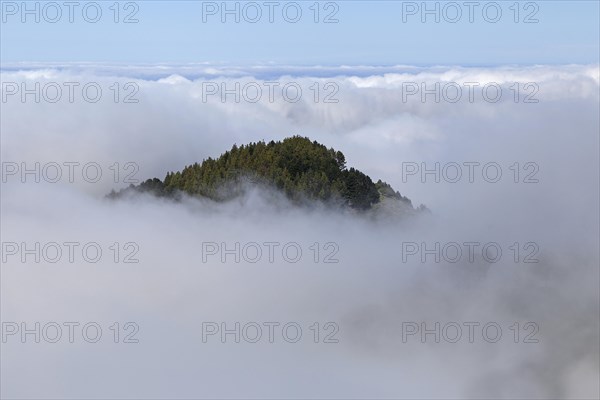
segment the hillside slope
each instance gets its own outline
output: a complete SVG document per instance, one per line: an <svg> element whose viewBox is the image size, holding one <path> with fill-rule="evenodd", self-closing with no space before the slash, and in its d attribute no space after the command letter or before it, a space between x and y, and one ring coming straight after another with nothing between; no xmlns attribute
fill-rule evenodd
<svg viewBox="0 0 600 400"><path fill-rule="evenodd" d="M390 185L380 180L374 183L369 176L354 168L347 168L344 154L304 137L294 136L281 141L257 142L239 146L235 145L216 159L210 158L186 167L179 172L169 172L163 180L156 178L148 180L136 186L131 186L117 193L113 191L107 197L118 198L129 193L151 193L157 196L175 198L184 194L194 197L208 198L217 201L226 201L239 196L246 190L248 184L274 188L282 192L294 203L300 204L317 201L358 210L382 209L393 213L415 211L410 200L394 190Z"/></svg>

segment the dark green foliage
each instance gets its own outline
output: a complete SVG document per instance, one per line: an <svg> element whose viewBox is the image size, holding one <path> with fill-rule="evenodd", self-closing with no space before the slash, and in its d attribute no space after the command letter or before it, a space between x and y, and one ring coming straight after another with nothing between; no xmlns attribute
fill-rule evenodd
<svg viewBox="0 0 600 400"><path fill-rule="evenodd" d="M388 185L380 181L375 185L367 175L353 168L346 169L346 161L343 153L300 136L295 136L277 142L271 141L267 144L262 141L239 146L235 145L216 159L208 158L200 164L196 163L186 167L180 172L169 172L163 182L156 178L146 181L134 188L134 190L153 193L159 196L172 196L180 192L195 196L205 197L219 201L230 199L240 194L243 189L241 183L250 181L254 184L269 185L281 190L290 199L297 202L312 200L341 203L353 208L365 210L380 201L380 190L389 191L400 199L404 199ZM110 196L117 197L118 193Z"/></svg>
<svg viewBox="0 0 600 400"><path fill-rule="evenodd" d="M348 200L349 205L354 208L361 209L366 209L370 208L372 204L379 202L379 193L376 186L369 177L354 168L350 168L350 170L344 170L342 173L344 185L343 194L344 198Z"/></svg>
<svg viewBox="0 0 600 400"><path fill-rule="evenodd" d="M378 180L379 181L375 184L381 196L393 198L402 201L406 203L412 207L412 203L410 199L401 195L398 191L394 191L394 190L390 185L385 182Z"/></svg>

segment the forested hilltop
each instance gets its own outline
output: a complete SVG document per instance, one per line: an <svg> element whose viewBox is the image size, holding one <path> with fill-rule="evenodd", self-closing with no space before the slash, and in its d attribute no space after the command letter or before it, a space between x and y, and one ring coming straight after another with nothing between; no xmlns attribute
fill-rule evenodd
<svg viewBox="0 0 600 400"><path fill-rule="evenodd" d="M148 192L157 196L177 198L183 193L191 196L208 198L217 201L224 201L237 197L248 187L247 183L269 186L279 189L293 202L300 204L312 201L334 204L358 210L369 210L386 199L400 202L402 206L413 210L411 201L392 189L390 185L380 180L374 183L369 176L353 168L347 168L344 154L304 137L294 136L281 141L259 142L239 146L235 145L216 159L210 158L186 167L181 171L168 173L162 182L159 178L150 179L136 186L131 186L118 192L111 192L108 197L117 198L129 193Z"/></svg>

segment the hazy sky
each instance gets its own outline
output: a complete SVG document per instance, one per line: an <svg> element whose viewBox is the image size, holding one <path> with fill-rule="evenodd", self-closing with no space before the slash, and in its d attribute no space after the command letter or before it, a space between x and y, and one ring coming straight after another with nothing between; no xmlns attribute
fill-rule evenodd
<svg viewBox="0 0 600 400"><path fill-rule="evenodd" d="M269 23L270 8L263 1L257 2L262 16L256 23L247 22L257 18L257 8L247 7L245 2L238 2L239 23L235 22L236 15L225 15L226 23L221 22L222 2L180 1L141 1L130 4L122 1L115 24L116 9L111 1L97 2L102 13L95 24L84 20L85 1L73 10L73 23L69 22L69 8L61 6L59 19L56 8L44 8L44 2L39 2L39 23L35 22L36 14L24 14L22 3L2 0L1 62L30 61L80 61L149 63L223 62L237 64L274 63L283 64L347 64L476 65L598 63L599 30L597 1L479 2L471 8L463 2L428 2L426 8L434 10L437 3L439 23L435 22L436 14L424 15L422 2L381 1L353 1L319 2L318 24L314 22L316 11L313 1L279 2L272 9L273 23ZM96 7L87 7L85 16L90 22L96 19ZM297 16L295 3L303 12L296 23L291 23ZM235 9L236 2L228 2L226 8ZM35 10L35 2L27 2L29 9ZM122 23L128 17L138 23ZM338 23L324 23L324 20L338 20Z"/></svg>

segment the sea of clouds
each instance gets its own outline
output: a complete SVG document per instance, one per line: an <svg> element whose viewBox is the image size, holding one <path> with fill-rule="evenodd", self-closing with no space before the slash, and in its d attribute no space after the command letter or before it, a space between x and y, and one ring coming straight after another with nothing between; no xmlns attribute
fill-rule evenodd
<svg viewBox="0 0 600 400"><path fill-rule="evenodd" d="M4 332L24 321L28 329L54 322L63 326L63 337L56 343L8 334L2 344L1 396L13 398L599 398L599 372L599 70L597 65L476 68L453 67L236 67L217 65L158 66L64 65L59 68L41 65L6 65L2 72L1 158L3 165L1 204L3 259L1 271L1 318ZM189 198L177 203L144 196L109 202L104 195L127 185L126 175L143 181L220 154L236 143L277 140L294 135L306 136L344 153L348 165L387 182L416 205L423 203L433 212L407 221L383 221L323 208L297 209L276 193L250 190L245 197L223 205ZM478 251L474 260L449 261L404 254L406 242L435 247L435 243L496 242L503 251L500 261L491 262ZM289 344L276 329L274 343L267 341L267 328L257 343L214 335L203 338L209 322L229 328L250 323L295 323L303 329L300 341ZM278 96L271 102L265 92L258 102L206 94L213 83L231 88L270 82L300 85L303 96L295 103ZM76 89L73 103L64 96L55 103L6 91L65 82L100 85L103 95L96 103L86 101ZM65 254L57 263L9 254L8 242L28 245L71 242L81 243L71 264ZM270 263L266 251L257 263L206 254L214 243L236 244L280 242ZM464 336L455 343L418 334L402 338L411 322L432 329L436 322L461 324ZM407 165L434 168L435 163L463 165L463 178L456 183L406 174ZM405 92L424 82L428 85L455 83L465 91L459 101ZM97 323L104 331L98 343L87 343L78 331L70 344L64 322ZM7 170L16 166L31 168L62 164L63 179L56 183ZM494 323L502 327L501 339L491 344L478 331L470 344L464 322ZM496 163L503 171L498 183L487 182L478 167L470 183L463 163ZM472 102L463 84L474 83L502 88L502 98L488 102L477 89ZM82 244L99 243L104 255L95 264L80 257ZM80 167L93 161L104 173L94 184L82 178ZM303 252L298 263L284 258L280 248L294 242ZM136 322L138 343L123 343L126 322ZM78 163L72 183L67 180L65 163ZM112 325L119 321L120 343L114 343ZM535 264L522 261L536 245ZM319 322L319 344L313 341L314 323ZM536 343L523 343L534 326ZM120 249L118 263L110 247L115 241ZM517 263L510 247L516 242L520 250ZM323 343L336 326L335 343ZM133 250L138 263L122 262ZM510 327L519 322L517 344ZM114 102L114 83L120 90L119 102ZM521 86L517 102L514 95L515 82ZM126 93L138 102L123 102ZM323 102L328 93L338 102Z"/></svg>

